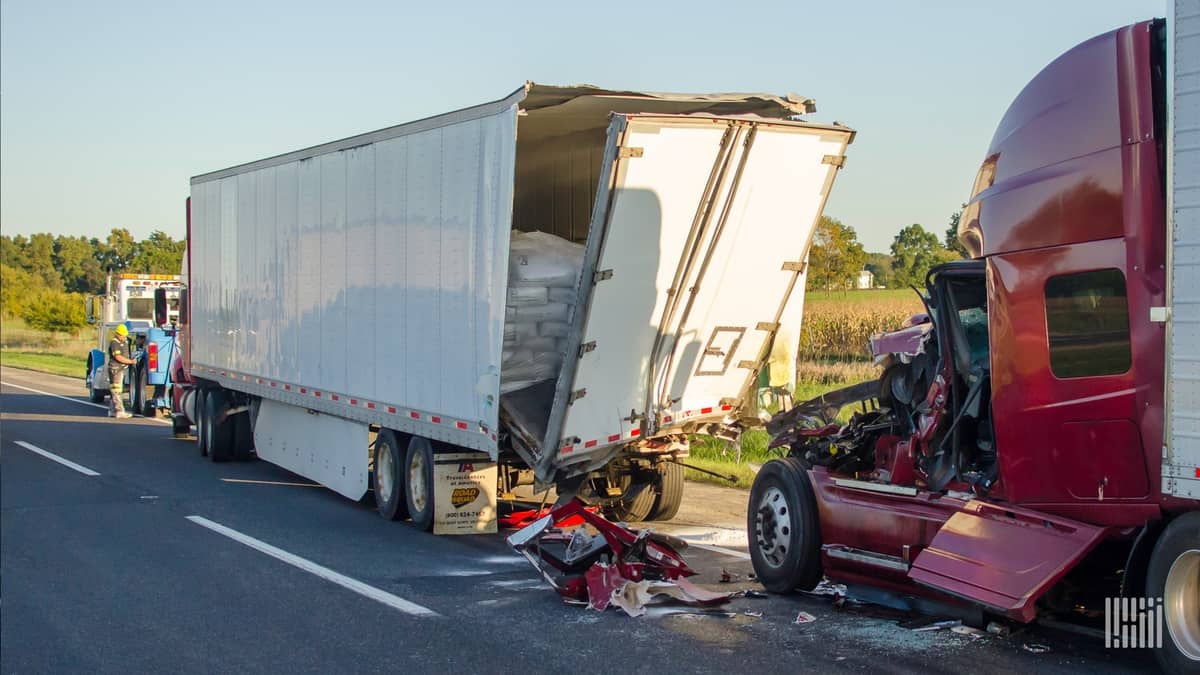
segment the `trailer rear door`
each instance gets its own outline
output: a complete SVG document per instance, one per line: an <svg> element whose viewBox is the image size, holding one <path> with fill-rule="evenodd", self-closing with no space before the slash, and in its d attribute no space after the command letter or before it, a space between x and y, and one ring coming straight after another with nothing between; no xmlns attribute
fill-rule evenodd
<svg viewBox="0 0 1200 675"><path fill-rule="evenodd" d="M609 136L608 161L612 164L611 183L601 185L590 233L582 283L594 286L577 322L572 349L560 380L539 465L569 467L568 474L603 465L617 445L645 436L675 431L699 420L715 421L736 412L753 390L758 369L765 364L780 323L797 321L795 299L803 293L805 263L812 234L852 133L850 129L753 118L636 115L615 117Z"/></svg>
<svg viewBox="0 0 1200 675"><path fill-rule="evenodd" d="M1170 264L1169 299L1170 317L1167 347L1167 419L1164 448L1162 489L1164 493L1200 500L1200 73L1194 64L1200 63L1200 13L1195 2L1175 2L1173 20L1168 23L1172 33L1167 48L1171 68L1169 156L1168 180L1169 256Z"/></svg>

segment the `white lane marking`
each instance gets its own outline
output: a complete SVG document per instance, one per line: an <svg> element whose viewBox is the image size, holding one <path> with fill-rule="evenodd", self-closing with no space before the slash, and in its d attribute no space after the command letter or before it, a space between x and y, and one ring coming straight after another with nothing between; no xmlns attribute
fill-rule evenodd
<svg viewBox="0 0 1200 675"><path fill-rule="evenodd" d="M693 547L703 549L746 560L752 560L749 553L718 546L689 542L687 547L691 548Z"/></svg>
<svg viewBox="0 0 1200 675"><path fill-rule="evenodd" d="M15 444L28 450L83 474L89 476L100 476L101 474L86 467L49 452L24 441L15 441Z"/></svg>
<svg viewBox="0 0 1200 675"><path fill-rule="evenodd" d="M411 615L420 616L438 616L437 612L351 578L320 565L200 516L187 516L188 520L265 554L366 597Z"/></svg>
<svg viewBox="0 0 1200 675"><path fill-rule="evenodd" d="M0 381L0 385L9 386L28 391L60 399L82 405L108 410L109 406L80 400L74 398L40 390L8 382ZM142 419L147 419L166 424L171 424L171 421L158 418L157 417L149 418L142 417Z"/></svg>

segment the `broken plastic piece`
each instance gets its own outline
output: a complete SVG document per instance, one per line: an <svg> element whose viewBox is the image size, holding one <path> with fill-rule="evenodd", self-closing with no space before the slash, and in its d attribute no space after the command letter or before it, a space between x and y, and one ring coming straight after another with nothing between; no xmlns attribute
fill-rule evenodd
<svg viewBox="0 0 1200 675"><path fill-rule="evenodd" d="M740 575L730 572L726 569L722 567L719 583L731 583L740 580Z"/></svg>
<svg viewBox="0 0 1200 675"><path fill-rule="evenodd" d="M588 510L581 501L575 498L506 538L509 545L533 564L547 582L564 598L588 602L591 608L602 610L611 603L625 602L626 613L635 612L655 595L665 594L687 603L708 604L727 601L732 594L707 591L687 582L684 578L695 575L675 550L687 545L681 540L647 530L632 530L619 526ZM576 519L590 528L564 531L561 524ZM629 584L646 581L657 585L636 586L627 590ZM637 594L644 590L646 598ZM622 595L629 596L618 602Z"/></svg>
<svg viewBox="0 0 1200 675"><path fill-rule="evenodd" d="M1047 653L1047 652L1051 651L1050 647L1046 645L1038 643L1024 643L1023 648L1025 651L1037 654Z"/></svg>
<svg viewBox="0 0 1200 675"><path fill-rule="evenodd" d="M987 634L983 631L969 626L961 625L956 626L952 626L951 631L956 634L968 636L974 639L981 638Z"/></svg>
<svg viewBox="0 0 1200 675"><path fill-rule="evenodd" d="M743 614L750 617L760 618L763 616L763 612L759 611L745 610L744 609Z"/></svg>
<svg viewBox="0 0 1200 675"><path fill-rule="evenodd" d="M796 624L801 625L815 622L817 620L815 616L807 612L800 611L793 623Z"/></svg>
<svg viewBox="0 0 1200 675"><path fill-rule="evenodd" d="M658 600L660 595L691 605L706 605L725 602L729 599L730 594L708 591L692 584L685 579L680 578L674 581L628 581L618 590L612 593L611 603L619 607L629 616L636 617L646 613L646 606Z"/></svg>
<svg viewBox="0 0 1200 675"><path fill-rule="evenodd" d="M1007 625L996 622L989 622L986 627L987 633L1003 637L1007 636L1011 634L1011 627Z"/></svg>
<svg viewBox="0 0 1200 675"><path fill-rule="evenodd" d="M927 632L934 631L961 626L961 621L956 619L954 620L943 620L937 621L918 627L911 629L915 632Z"/></svg>

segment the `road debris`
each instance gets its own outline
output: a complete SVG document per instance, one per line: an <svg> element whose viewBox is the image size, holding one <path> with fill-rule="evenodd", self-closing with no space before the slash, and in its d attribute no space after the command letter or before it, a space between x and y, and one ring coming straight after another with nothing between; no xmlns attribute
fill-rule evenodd
<svg viewBox="0 0 1200 675"><path fill-rule="evenodd" d="M801 625L815 622L817 620L815 616L807 612L800 611L793 622L794 624Z"/></svg>
<svg viewBox="0 0 1200 675"><path fill-rule="evenodd" d="M1051 650L1049 646L1039 643L1024 643L1023 648L1025 651L1036 654L1048 653Z"/></svg>
<svg viewBox="0 0 1200 675"><path fill-rule="evenodd" d="M613 523L596 514L579 500L574 499L556 508L507 538L509 545L529 561L565 600L586 601L589 608L602 611L615 604L631 617L646 614L646 605L664 601L674 601L695 606L710 606L727 602L735 594L708 591L685 579L696 574L683 560L676 550L687 547L685 541L648 530L632 530ZM576 523L583 526L569 529L563 523Z"/></svg>
<svg viewBox="0 0 1200 675"><path fill-rule="evenodd" d="M732 583L741 580L741 575L729 572L726 568L722 568L719 583Z"/></svg>
<svg viewBox="0 0 1200 675"><path fill-rule="evenodd" d="M746 616L757 618L763 617L763 612L760 611L744 610L743 613Z"/></svg>
<svg viewBox="0 0 1200 675"><path fill-rule="evenodd" d="M985 631L965 625L959 625L957 626L952 626L951 631L956 634L972 637L972 639L978 639L988 634Z"/></svg>
<svg viewBox="0 0 1200 675"><path fill-rule="evenodd" d="M987 633L1001 637L1006 637L1010 635L1012 631L1011 626L997 622L989 622L986 627Z"/></svg>
<svg viewBox="0 0 1200 675"><path fill-rule="evenodd" d="M951 620L937 620L910 629L914 632L928 632L941 630L961 626L961 621L956 619Z"/></svg>

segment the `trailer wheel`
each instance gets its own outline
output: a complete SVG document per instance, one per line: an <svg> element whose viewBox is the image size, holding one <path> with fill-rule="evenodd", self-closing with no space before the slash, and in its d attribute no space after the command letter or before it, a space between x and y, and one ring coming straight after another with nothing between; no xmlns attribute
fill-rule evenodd
<svg viewBox="0 0 1200 675"><path fill-rule="evenodd" d="M663 462L658 468L657 494L655 502L649 516L649 520L664 521L672 519L677 513L682 503L684 487L684 467L674 462Z"/></svg>
<svg viewBox="0 0 1200 675"><path fill-rule="evenodd" d="M210 460L215 463L226 462L232 458L234 450L234 425L230 419L225 419L225 414L228 408L225 395L219 391L212 391L205 397L204 404L203 424L205 425L205 447Z"/></svg>
<svg viewBox="0 0 1200 675"><path fill-rule="evenodd" d="M408 445L405 463L405 498L413 526L422 531L430 531L433 525L435 509L434 498L434 451L432 442L424 437L412 436Z"/></svg>
<svg viewBox="0 0 1200 675"><path fill-rule="evenodd" d="M253 456L254 441L249 411L244 411L230 418L227 423L232 426L233 444L232 457L239 461L249 461Z"/></svg>
<svg viewBox="0 0 1200 675"><path fill-rule="evenodd" d="M186 416L180 413L172 413L171 418L174 438L185 438L188 434L190 430L190 424L187 419Z"/></svg>
<svg viewBox="0 0 1200 675"><path fill-rule="evenodd" d="M205 421L205 408L206 398L204 389L196 389L193 394L194 399L194 412L196 416L196 427L195 431L197 446L202 457L208 456L207 438L208 430Z"/></svg>
<svg viewBox="0 0 1200 675"><path fill-rule="evenodd" d="M377 436L375 444L375 456L373 482L376 506L381 516L387 520L392 521L404 519L408 515L407 498L404 488L405 483L403 467L406 453L400 446L396 435L391 430L381 429Z"/></svg>
<svg viewBox="0 0 1200 675"><path fill-rule="evenodd" d="M808 474L798 460L788 457L767 462L758 473L752 486L747 517L747 531L749 535L752 564L756 574L767 590L774 593L790 593L796 589L811 590L821 579L819 520L812 486Z"/></svg>
<svg viewBox="0 0 1200 675"><path fill-rule="evenodd" d="M622 490L622 497L605 508L605 516L612 520L623 522L643 522L648 520L658 500L658 479L645 483L635 483L631 472L627 472L620 475L618 484Z"/></svg>
<svg viewBox="0 0 1200 675"><path fill-rule="evenodd" d="M1169 673L1193 673L1200 669L1200 512L1190 512L1176 518L1170 522L1155 545L1147 572L1146 594L1149 598L1162 598L1164 631L1162 648L1153 650L1163 671Z"/></svg>

